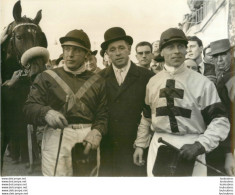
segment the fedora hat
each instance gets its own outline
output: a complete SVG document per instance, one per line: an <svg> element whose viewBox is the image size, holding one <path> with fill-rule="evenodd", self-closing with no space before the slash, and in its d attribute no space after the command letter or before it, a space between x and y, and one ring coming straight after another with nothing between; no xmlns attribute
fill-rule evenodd
<svg viewBox="0 0 235 195"><path fill-rule="evenodd" d="M211 55L215 55L221 53L223 53L229 50L230 50L231 46L229 40L230 39L220 39L222 40L218 40L210 43L211 51L209 54Z"/></svg>
<svg viewBox="0 0 235 195"><path fill-rule="evenodd" d="M160 39L159 48L160 51L170 43L177 41L181 42L185 44L187 47L188 41L183 31L177 28L169 28L168 30L164 31L161 35Z"/></svg>
<svg viewBox="0 0 235 195"><path fill-rule="evenodd" d="M69 45L79 47L84 49L89 52L91 52L91 46L90 41L88 35L82 30L78 30L76 29L69 32L63 37L60 38L60 42L62 46L65 45Z"/></svg>
<svg viewBox="0 0 235 195"><path fill-rule="evenodd" d="M126 35L126 33L123 28L118 27L114 27L109 29L105 32L104 36L104 40L105 40L101 45L102 50L106 50L109 44L115 41L121 40L125 40L126 41L131 45L133 44L133 38L130 36Z"/></svg>

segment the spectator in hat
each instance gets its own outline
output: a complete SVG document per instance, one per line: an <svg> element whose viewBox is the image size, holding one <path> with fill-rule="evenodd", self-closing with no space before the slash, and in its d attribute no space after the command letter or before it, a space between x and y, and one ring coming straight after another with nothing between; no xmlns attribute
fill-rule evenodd
<svg viewBox="0 0 235 195"><path fill-rule="evenodd" d="M195 61L191 59L186 59L184 62L184 63L186 67L195 71L199 70L198 69L197 65Z"/></svg>
<svg viewBox="0 0 235 195"><path fill-rule="evenodd" d="M153 58L152 49L152 45L148 42L145 41L141 42L137 44L135 49L136 51L136 57L138 61L138 65L149 70L151 70L150 65L151 62Z"/></svg>
<svg viewBox="0 0 235 195"><path fill-rule="evenodd" d="M24 112L29 123L39 126L46 126L42 142L42 172L44 176L70 176L74 175L85 176L89 176L91 173L96 174L91 170L98 170L99 162L89 161L94 166L89 165L85 166L80 163L80 168L81 172L75 174L74 166L72 164L72 155L73 151L81 151L73 155L77 162L88 162L88 159L99 159L95 156L99 155L99 150L96 151L100 144L101 139L106 131L107 117L105 82L103 78L98 75L86 70L85 63L91 52L90 47L90 41L88 35L82 30L72 30L59 39L63 50L63 58L65 62L65 66L45 71L37 77L32 87L24 108ZM58 163L56 161L58 153L58 146L61 142ZM63 129L62 143L60 140L60 134ZM55 169L57 163L57 169Z"/></svg>
<svg viewBox="0 0 235 195"><path fill-rule="evenodd" d="M183 31L176 28L171 28L161 33L160 44L160 51L165 60L164 69L156 75L152 77L147 85L145 102L149 109L144 110L140 124L138 128L137 137L134 144L136 148L134 155L134 163L138 165L142 165L142 160L143 148L149 147L147 163L147 170L148 176L168 176L172 175L179 176L201 175L202 176L207 174L206 168L207 167L195 161L195 157L205 163L205 152L210 152L218 146L219 142L224 140L228 134L230 126L226 113L218 95L214 84L205 77L198 73L185 67L184 63L188 41ZM179 152L168 146L164 146L158 142L160 137L180 150ZM191 166L187 166L187 172L185 172L186 166L183 165L191 163ZM154 134L151 140L151 131L153 131Z"/></svg>
<svg viewBox="0 0 235 195"><path fill-rule="evenodd" d="M217 78L217 82L216 84L219 95L226 108L227 114L228 114L231 125L230 133L226 140L220 144L220 146L214 151L208 154L207 158L208 162L220 170L225 171L228 175L233 176L235 175L235 164L233 155L234 149L234 139L235 127L234 123L235 119L234 111L235 91L235 78L234 65L233 48L230 44L229 39L221 39L210 43L211 49L210 55L212 55L214 59L216 68ZM212 175L218 175L217 173L210 171L209 174Z"/></svg>
<svg viewBox="0 0 235 195"><path fill-rule="evenodd" d="M211 48L209 44L208 46L206 46L203 50L203 61L206 63L213 64L214 66L214 60L212 55L211 57Z"/></svg>
<svg viewBox="0 0 235 195"><path fill-rule="evenodd" d="M103 64L105 67L106 68L111 65L111 61L107 54L104 50L101 49L100 52L100 54L103 59Z"/></svg>
<svg viewBox="0 0 235 195"><path fill-rule="evenodd" d="M198 72L205 76L209 79L214 83L216 82L215 70L215 66L214 65L209 63L203 62L202 57L203 45L201 40L196 36L190 36L186 38L188 38L187 53L186 57L193 60L197 63L198 67Z"/></svg>
<svg viewBox="0 0 235 195"><path fill-rule="evenodd" d="M96 50L94 51L92 51L91 54L88 59L86 63L86 66L87 70L92 71L90 72L97 73L101 71L101 70L97 65L97 60L96 55L98 51Z"/></svg>
<svg viewBox="0 0 235 195"><path fill-rule="evenodd" d="M160 54L159 49L159 43L160 41L158 40L152 43L153 56L154 56L151 63L151 70L156 74L162 70L163 69L164 59Z"/></svg>
<svg viewBox="0 0 235 195"><path fill-rule="evenodd" d="M104 35L104 41L101 45L102 50L106 52L112 63L110 66L100 72L100 74L106 79L106 87L108 102L109 117L108 124L108 131L101 144L101 168L100 172L101 176L142 176L146 175L146 171L144 167L139 167L133 164L133 151L134 153L133 143L136 137L137 129L141 117L141 113L145 107L144 100L146 88L146 85L153 73L145 68L139 67L130 60L129 56L131 52L131 45L133 44L133 40L131 36L127 35L123 28L118 27L114 27L107 30Z"/></svg>

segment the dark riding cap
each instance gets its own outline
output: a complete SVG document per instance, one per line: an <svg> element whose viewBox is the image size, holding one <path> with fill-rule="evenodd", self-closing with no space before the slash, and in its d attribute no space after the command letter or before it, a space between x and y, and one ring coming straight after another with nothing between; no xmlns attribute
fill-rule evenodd
<svg viewBox="0 0 235 195"><path fill-rule="evenodd" d="M102 50L107 50L108 45L113 42L116 41L120 40L124 40L128 42L131 46L133 44L133 40L131 36L126 35L126 33L123 28L118 27L114 27L109 29L105 32L104 36L104 40L105 40L101 45Z"/></svg>
<svg viewBox="0 0 235 195"><path fill-rule="evenodd" d="M91 46L90 41L88 35L82 30L78 30L76 29L69 32L63 37L60 38L60 42L62 46L65 45L69 45L79 47L86 50L86 51L91 52Z"/></svg>
<svg viewBox="0 0 235 195"><path fill-rule="evenodd" d="M162 49L168 45L169 44L173 42L181 42L185 44L187 47L188 41L183 31L179 29L175 28L169 28L168 30L164 31L161 35L159 46L159 50L162 51Z"/></svg>

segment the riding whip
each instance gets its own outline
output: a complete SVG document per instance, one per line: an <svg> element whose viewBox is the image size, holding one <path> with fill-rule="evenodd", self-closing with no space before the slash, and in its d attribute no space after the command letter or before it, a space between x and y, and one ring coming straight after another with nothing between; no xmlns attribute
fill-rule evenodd
<svg viewBox="0 0 235 195"><path fill-rule="evenodd" d="M213 170L222 175L227 176L228 176L226 173L222 172L219 170L210 165L204 163L196 158L195 160L199 163ZM177 148L169 143L162 139L162 138L161 136L158 140L159 143L162 143L166 145L179 152L181 150Z"/></svg>
<svg viewBox="0 0 235 195"><path fill-rule="evenodd" d="M59 158L60 151L62 142L63 134L64 129L61 129L61 131L60 136L58 149L56 161L54 172L54 176L56 176L56 172ZM66 95L65 110L66 113L68 106L69 95Z"/></svg>

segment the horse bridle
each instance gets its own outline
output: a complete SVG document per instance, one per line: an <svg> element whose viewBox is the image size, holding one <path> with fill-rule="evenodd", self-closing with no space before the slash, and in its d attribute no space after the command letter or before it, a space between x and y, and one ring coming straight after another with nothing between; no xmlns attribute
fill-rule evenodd
<svg viewBox="0 0 235 195"><path fill-rule="evenodd" d="M11 37L13 40L12 45L13 43L13 48L17 48L16 47L15 40L15 33L14 32L18 27L23 26L33 26L37 28L39 27L35 24L33 23L19 23L21 24L17 24L13 29L12 32L12 36ZM15 49L16 55L16 57L19 63L21 64L20 61L20 52L16 49Z"/></svg>
<svg viewBox="0 0 235 195"><path fill-rule="evenodd" d="M21 23L17 25L13 28L12 33L14 33L15 29L21 26L34 26L38 28L39 27L35 24L31 23Z"/></svg>

